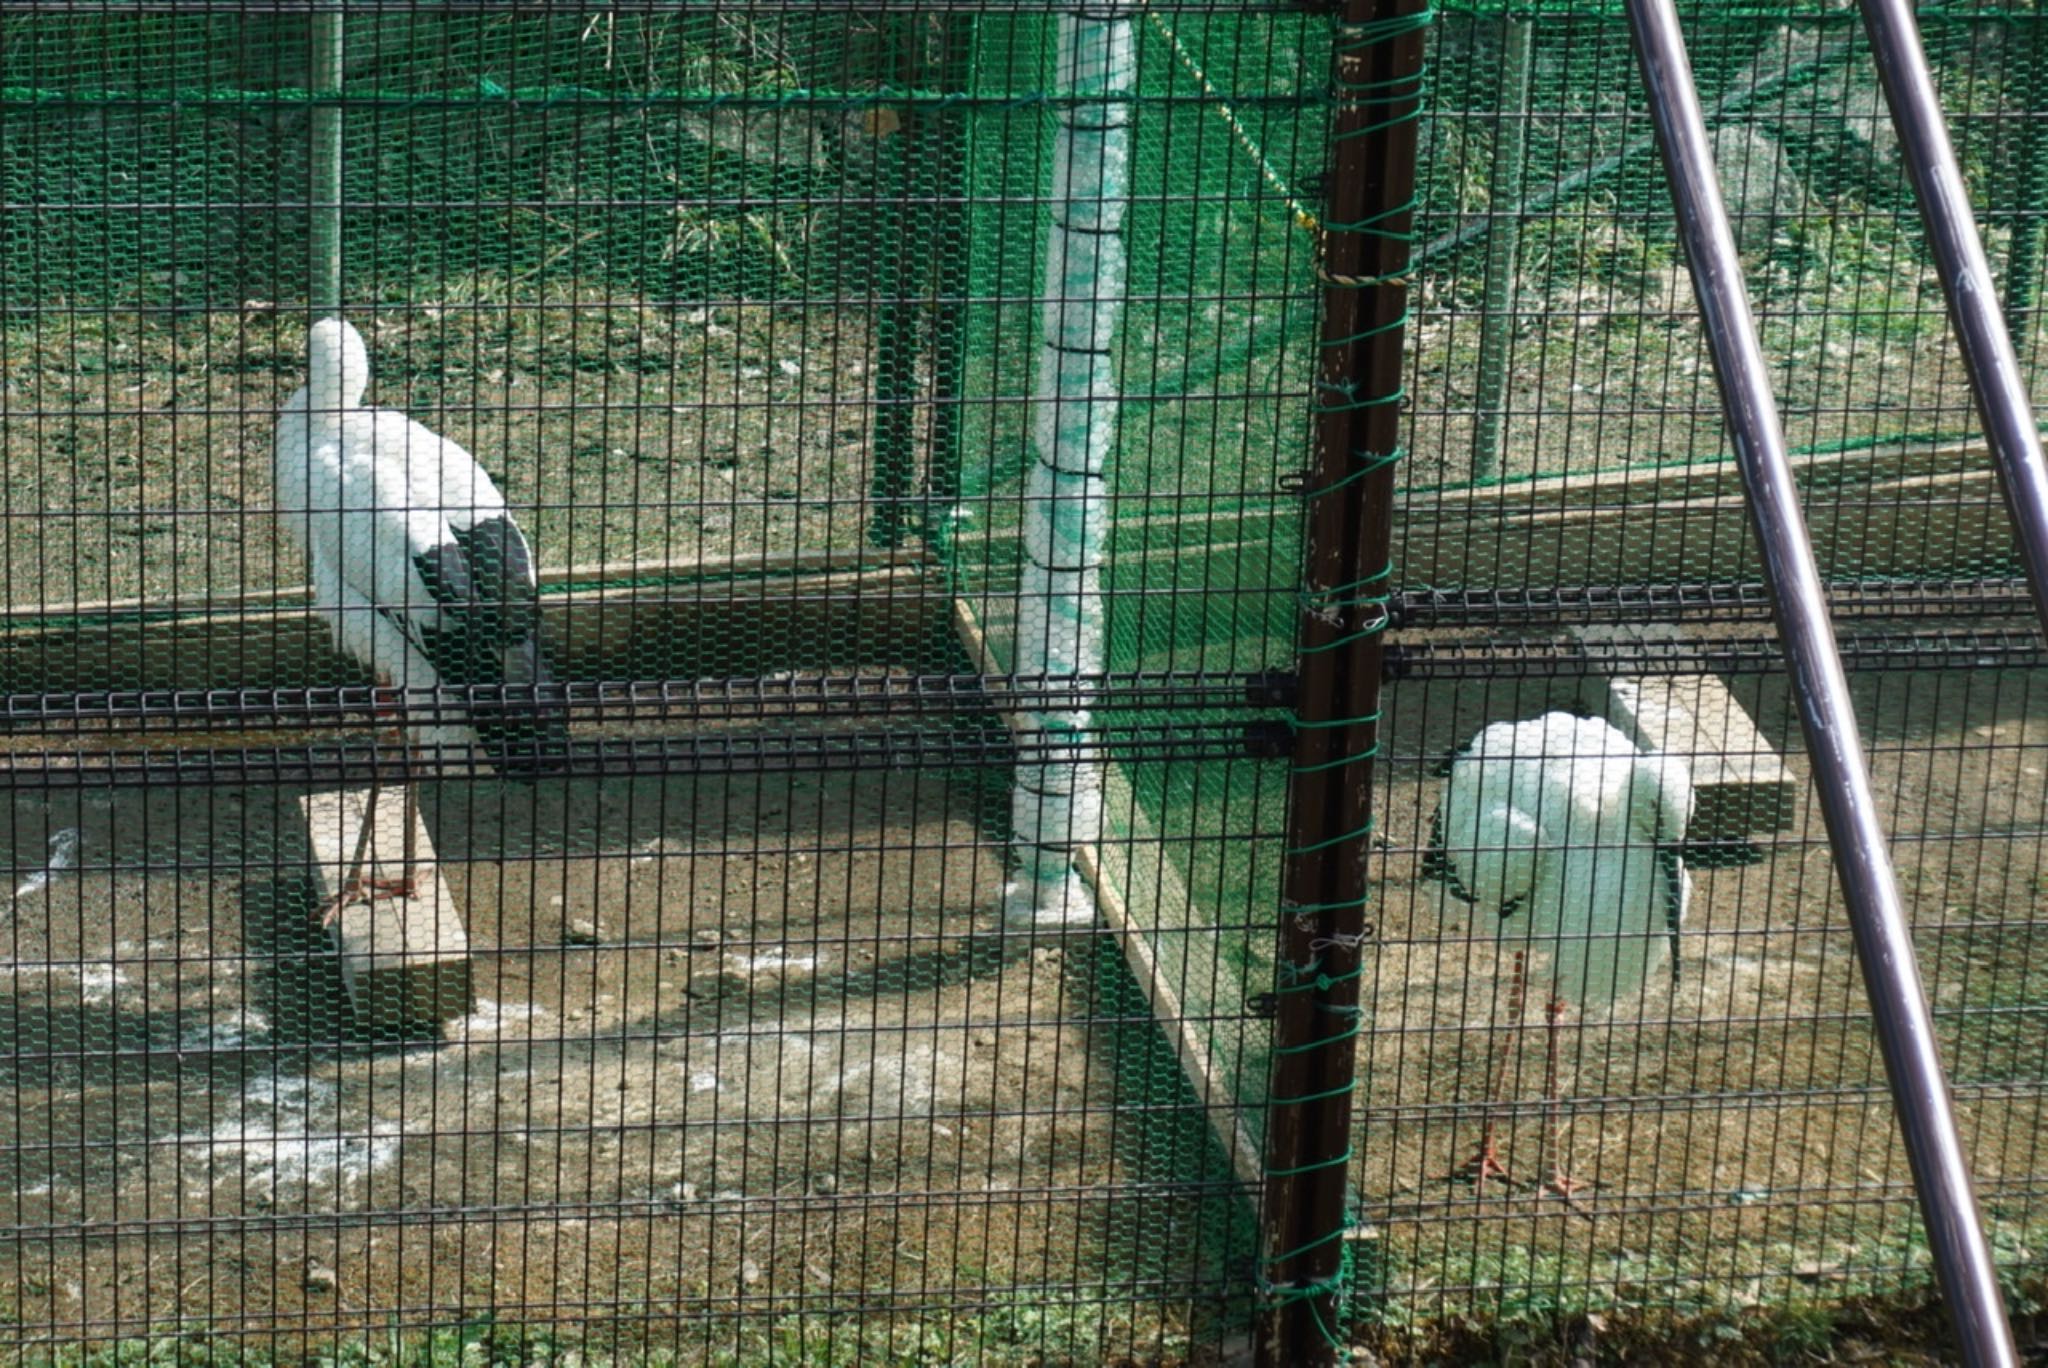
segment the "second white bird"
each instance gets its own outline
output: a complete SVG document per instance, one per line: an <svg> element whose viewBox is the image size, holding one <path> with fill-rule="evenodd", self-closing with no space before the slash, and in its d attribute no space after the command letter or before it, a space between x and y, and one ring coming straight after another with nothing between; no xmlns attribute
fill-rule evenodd
<svg viewBox="0 0 2048 1368"><path fill-rule="evenodd" d="M1679 757L1641 752L1622 732L1603 721L1555 711L1534 719L1489 725L1450 764L1432 835L1447 883L1482 918L1497 918L1499 935L1513 945L1507 1009L1508 1030L1489 1098L1489 1116L1478 1152L1453 1172L1479 1183L1510 1177L1496 1150L1496 1119L1490 1111L1504 1089L1527 995L1530 954L1541 956L1538 984L1547 985L1545 1098L1550 1161L1543 1187L1567 1198L1581 1185L1567 1174L1558 1122L1558 1030L1569 1004L1601 1017L1645 988L1676 936L1690 900L1691 880L1678 851L1693 812L1694 794L1688 768Z"/></svg>

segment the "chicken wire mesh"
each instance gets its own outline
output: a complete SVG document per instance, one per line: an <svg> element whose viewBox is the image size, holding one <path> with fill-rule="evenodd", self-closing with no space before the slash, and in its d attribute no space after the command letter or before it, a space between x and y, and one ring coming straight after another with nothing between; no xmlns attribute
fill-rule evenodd
<svg viewBox="0 0 2048 1368"><path fill-rule="evenodd" d="M464 4L29 0L0 17L0 330L14 914L7 924L0 1343L31 1362L190 1343L278 1357L650 1355L765 1361L1139 1359L1225 1339L1251 1304L1289 765L1284 757L1315 362L1332 20L1283 6ZM1618 6L1438 6L1422 119L1401 481L1348 1251L1354 1325L1562 1306L1692 1311L1895 1288L1926 1276L1883 1090ZM1996 493L1853 13L1818 5L1688 9L1703 92L1855 675L1995 1240L2016 1276L2035 1267L2042 997L2030 968L2043 789L2030 687L2041 663ZM399 745L441 714L541 705L499 679L393 696L334 648L272 468L280 407L309 376L308 330L327 267L369 353L372 398L475 452L533 545L539 634L570 726L567 772L517 784L462 746ZM1446 757L1487 724L1563 708L1613 716L1617 680L1700 688L1718 678L1754 730L1666 736L1703 791L1680 973L1592 1026L1566 1014L1556 1083L1545 1077L1540 1000L1511 1042L1495 920L1447 897L1427 866ZM2029 367L2038 365L2041 38L2031 9L1952 6L1925 16L1929 44ZM319 926L374 775L378 873L417 793L429 908L394 988L371 991L389 903ZM1533 1186L1448 1182L1490 1115L1518 1180L1561 1152L1590 1187L1565 1204Z"/></svg>

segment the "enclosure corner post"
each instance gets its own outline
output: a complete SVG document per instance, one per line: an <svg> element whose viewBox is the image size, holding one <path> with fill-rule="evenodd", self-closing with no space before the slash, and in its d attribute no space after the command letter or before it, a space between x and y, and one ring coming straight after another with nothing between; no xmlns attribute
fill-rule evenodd
<svg viewBox="0 0 2048 1368"><path fill-rule="evenodd" d="M311 113L309 260L308 300L315 318L335 312L341 305L342 108L338 102L344 83L345 20L340 0L325 0L310 17L311 91L315 101Z"/></svg>
<svg viewBox="0 0 2048 1368"><path fill-rule="evenodd" d="M1270 1091L1268 1095L1257 1340L1259 1363L1272 1366L1334 1363L1343 1350L1341 1313L1348 1272L1350 1138L1368 893L1367 879L1385 628L1394 569L1390 556L1404 340L1428 0L1349 0L1334 26L1331 85L1332 123L1319 274L1325 293L1315 397L1312 461L1304 483L1305 547L1297 645L1298 699L1289 794Z"/></svg>

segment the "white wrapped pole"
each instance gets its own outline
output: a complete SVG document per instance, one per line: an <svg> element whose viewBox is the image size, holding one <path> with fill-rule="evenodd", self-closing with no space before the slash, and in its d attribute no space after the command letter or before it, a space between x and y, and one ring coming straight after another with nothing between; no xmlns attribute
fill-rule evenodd
<svg viewBox="0 0 2048 1368"><path fill-rule="evenodd" d="M1129 182L1129 103L1136 72L1133 24L1122 7L1113 5L1060 16L1057 22L1056 117L1039 362L1034 391L1034 459L1026 480L1014 671L1026 687L1058 687L1063 677L1097 675L1107 668L1101 572L1108 532L1107 462L1113 444L1119 396L1111 351L1126 280L1122 227ZM1093 899L1073 865L1074 850L1099 838L1101 823L1101 772L1088 755L1090 711L1078 696L1073 707L1022 713L1019 738L1030 752L1017 768L1012 809L1015 876L1006 893L1006 916L1024 925L1084 925L1096 920Z"/></svg>
<svg viewBox="0 0 2048 1368"><path fill-rule="evenodd" d="M336 312L341 307L342 110L336 105L316 103L311 116L311 210L309 240L309 303L314 319ZM341 93L345 75L344 47L345 19L338 0L326 0L311 15L311 86L315 95L332 99Z"/></svg>

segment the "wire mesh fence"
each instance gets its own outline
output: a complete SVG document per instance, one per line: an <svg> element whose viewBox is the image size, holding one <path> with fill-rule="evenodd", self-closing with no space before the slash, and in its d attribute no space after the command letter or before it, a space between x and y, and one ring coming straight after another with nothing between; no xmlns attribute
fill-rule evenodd
<svg viewBox="0 0 2048 1368"><path fill-rule="evenodd" d="M1191 1055L1184 1040L1242 1012L1243 946L1269 919L1257 850L1285 789L1255 680L1290 656L1294 540L1218 541L1210 521L1283 501L1278 473L1297 463L1306 379L1286 360L1224 351L1252 325L1312 326L1311 241L1273 207L1321 154L1324 23L1280 10L940 6L235 4L13 6L0 22L10 844L20 883L6 937L5 1352L29 1362L199 1343L278 1358L568 1351L739 1361L1137 1353L1186 1340L1191 1309L1243 1301L1257 1057ZM507 740L538 713L567 727L538 758ZM519 534L496 562L484 549L499 493Z"/></svg>
<svg viewBox="0 0 2048 1368"><path fill-rule="evenodd" d="M1325 212L1343 21L1294 6L345 0L25 0L0 15L0 661L14 902L0 944L0 1346L17 1362L228 1349L263 1359L619 1356L738 1362L1150 1360L1228 1347L1272 1292L1260 1226L1288 836L1291 730L1323 292ZM1925 1258L1618 5L1440 5L1426 41L1395 524L1348 1213L1338 1213L1353 1327L1552 1307L1687 1313L1917 1286ZM1818 5L1689 9L1699 72L1870 742L1995 1242L2016 1279L2038 1272L2043 993L2033 969L2047 740L2033 700L2041 648L1854 13ZM1611 719L1633 742L1689 761L1691 894L1673 958L1605 1015L1545 1010L1542 949L1520 1014L1500 917L1453 894L1441 817L1461 749L1484 727L1560 709ZM1930 12L1926 33L2027 366L2038 369L2044 39L2025 5ZM1509 1179L1459 1180L1489 1118ZM1553 1163L1589 1185L1563 1199L1541 1187Z"/></svg>

